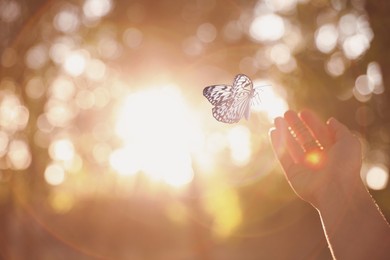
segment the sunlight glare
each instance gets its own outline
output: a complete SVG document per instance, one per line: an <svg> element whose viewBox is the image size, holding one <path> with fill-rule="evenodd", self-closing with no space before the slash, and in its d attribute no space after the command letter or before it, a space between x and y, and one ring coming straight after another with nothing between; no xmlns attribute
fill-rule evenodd
<svg viewBox="0 0 390 260"><path fill-rule="evenodd" d="M259 96L260 102L257 102L253 107L253 111L263 112L266 114L270 122L273 122L274 119L279 116L283 116L288 109L288 105L284 97L285 93L281 93L279 87L277 92L275 88L272 84L265 83L258 80L253 81L254 86L263 86L260 91Z"/></svg>
<svg viewBox="0 0 390 260"><path fill-rule="evenodd" d="M134 93L127 97L119 113L115 130L117 135L123 140L125 146L111 153L110 162L111 166L120 174L125 175L134 174L141 171L151 179L164 182L170 185L179 187L191 182L193 175L191 155L201 144L203 137L198 126L194 120L177 87L170 85L169 85Z"/></svg>
<svg viewBox="0 0 390 260"><path fill-rule="evenodd" d="M134 175L135 174L142 169L142 166L140 162L141 162L142 158L139 158L141 154L139 150L138 152L130 147L125 147L127 148L118 149L112 152L109 159L112 168L117 171L118 174L124 176Z"/></svg>
<svg viewBox="0 0 390 260"><path fill-rule="evenodd" d="M222 134L223 133L216 132L212 132L206 136L204 141L203 148L202 152L196 154L196 161L197 165L202 171L203 172L211 172L214 168L216 166L215 161L216 156L220 153L226 148L228 147L228 143L227 136Z"/></svg>
<svg viewBox="0 0 390 260"><path fill-rule="evenodd" d="M230 130L228 134L229 148L230 146L231 155L233 162L238 166L242 166L248 163L250 159L251 155L251 150L250 131L244 126L236 126Z"/></svg>

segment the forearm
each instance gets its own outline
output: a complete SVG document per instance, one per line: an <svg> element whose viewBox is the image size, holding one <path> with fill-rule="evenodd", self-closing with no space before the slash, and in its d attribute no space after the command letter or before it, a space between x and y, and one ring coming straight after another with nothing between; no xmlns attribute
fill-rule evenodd
<svg viewBox="0 0 390 260"><path fill-rule="evenodd" d="M355 186L352 192L347 193L342 191L334 190L332 195L328 197L327 201L322 202L318 208L326 237L333 255L336 259L390 259L390 228L380 211L363 184Z"/></svg>

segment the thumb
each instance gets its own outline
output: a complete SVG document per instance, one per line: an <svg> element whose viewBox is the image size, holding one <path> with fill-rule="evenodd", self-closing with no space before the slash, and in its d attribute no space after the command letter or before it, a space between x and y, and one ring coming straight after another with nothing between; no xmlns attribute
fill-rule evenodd
<svg viewBox="0 0 390 260"><path fill-rule="evenodd" d="M351 134L349 130L344 124L340 123L337 119L333 118L330 118L327 123L329 128L330 133L333 138L334 141L336 142L347 136Z"/></svg>

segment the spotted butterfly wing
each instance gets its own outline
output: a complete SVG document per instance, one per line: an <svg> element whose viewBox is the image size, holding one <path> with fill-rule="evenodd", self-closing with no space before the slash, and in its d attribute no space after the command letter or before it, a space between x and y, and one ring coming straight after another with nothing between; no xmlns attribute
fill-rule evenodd
<svg viewBox="0 0 390 260"><path fill-rule="evenodd" d="M206 87L203 91L203 94L210 102L214 106L212 110L214 118L221 122L228 123L235 123L239 121L244 115L246 119L248 119L250 110L251 100L254 95L254 90L252 82L246 75L242 74L238 74L235 78L232 86L228 85L215 85Z"/></svg>
<svg viewBox="0 0 390 260"><path fill-rule="evenodd" d="M203 91L203 94L209 101L212 105L215 105L223 103L231 99L233 94L232 89L233 87L229 85L214 85L206 87Z"/></svg>
<svg viewBox="0 0 390 260"><path fill-rule="evenodd" d="M238 74L235 78L233 85L233 91L234 101L232 105L235 114L241 119L244 115L247 120L249 119L249 114L250 110L251 100L254 94L254 90L252 82L247 76L243 74Z"/></svg>

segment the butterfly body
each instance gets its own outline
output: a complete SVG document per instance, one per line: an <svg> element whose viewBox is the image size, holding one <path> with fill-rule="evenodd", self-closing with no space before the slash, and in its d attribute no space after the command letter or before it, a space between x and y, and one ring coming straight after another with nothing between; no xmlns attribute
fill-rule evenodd
<svg viewBox="0 0 390 260"><path fill-rule="evenodd" d="M204 88L203 94L209 101L214 107L212 109L212 113L215 119L221 122L228 123L235 123L239 121L243 116L248 120L249 117L251 104L253 99L256 95L256 91L250 78L243 74L238 74L235 78L232 85L214 85Z"/></svg>

